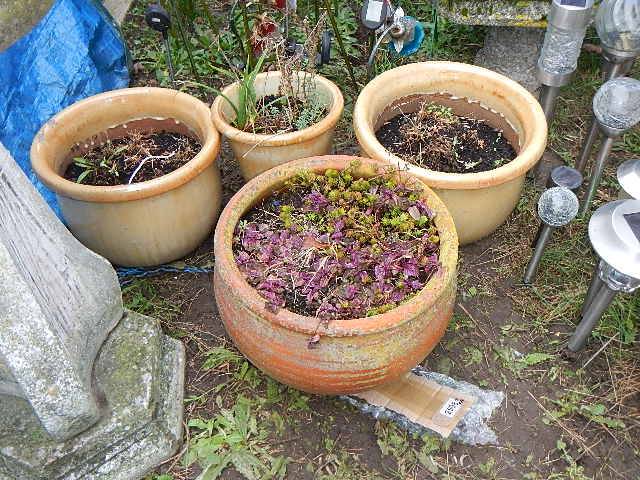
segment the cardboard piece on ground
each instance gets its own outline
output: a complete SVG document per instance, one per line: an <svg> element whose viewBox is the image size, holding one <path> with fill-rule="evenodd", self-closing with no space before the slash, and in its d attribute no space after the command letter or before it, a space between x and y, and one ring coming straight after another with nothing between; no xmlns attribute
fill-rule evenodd
<svg viewBox="0 0 640 480"><path fill-rule="evenodd" d="M458 423L476 401L476 397L455 390L409 372L398 380L381 386L375 389L359 393L354 395L376 406L383 407L405 416L412 422L416 423L436 432L446 439Z"/></svg>

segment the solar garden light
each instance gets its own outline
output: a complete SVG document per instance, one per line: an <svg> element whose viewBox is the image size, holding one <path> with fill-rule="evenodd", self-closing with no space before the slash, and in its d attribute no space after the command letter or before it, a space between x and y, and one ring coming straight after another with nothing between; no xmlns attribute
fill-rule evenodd
<svg viewBox="0 0 640 480"><path fill-rule="evenodd" d="M640 53L640 0L605 0L600 4L596 17L596 29L601 40L603 73L605 82L611 79L626 74L632 66L635 59ZM598 125L594 118L591 125L576 163L576 168L583 173L589 158L598 133Z"/></svg>
<svg viewBox="0 0 640 480"><path fill-rule="evenodd" d="M624 162L618 167L617 174L618 183L620 184L621 188L618 199L631 199L640 200L640 159L632 159Z"/></svg>
<svg viewBox="0 0 640 480"><path fill-rule="evenodd" d="M581 311L581 320L568 344L569 350L576 352L584 347L587 339L601 317L618 293L633 293L640 285L640 200L618 200L604 205L595 212L589 221L589 239L599 259Z"/></svg>
<svg viewBox="0 0 640 480"><path fill-rule="evenodd" d="M558 187L564 187L575 192L583 183L583 177L581 173L575 169L564 165L553 168L551 172L547 184L547 188Z"/></svg>
<svg viewBox="0 0 640 480"><path fill-rule="evenodd" d="M610 153L615 139L637 124L640 120L640 81L626 77L619 77L610 80L600 87L593 99L593 113L599 130L604 136L600 150L596 158L596 163L591 178L588 189L582 204L580 214L584 215L588 211L600 181L601 176Z"/></svg>
<svg viewBox="0 0 640 480"><path fill-rule="evenodd" d="M549 14L547 18L548 25L538 63L537 72L538 79L542 84L539 100L549 124L552 120L560 87L567 85L577 67L577 63L585 33L592 17L593 0L553 0Z"/></svg>
<svg viewBox="0 0 640 480"><path fill-rule="evenodd" d="M542 224L534 250L533 255L525 271L523 283L528 284L532 283L537 271L542 256L546 246L553 233L554 229L567 225L574 219L577 213L579 204L577 197L572 191L565 187L553 187L543 192L538 202L538 214L542 222Z"/></svg>
<svg viewBox="0 0 640 480"><path fill-rule="evenodd" d="M145 13L145 21L149 27L161 33L164 42L166 58L170 79L172 83L175 81L175 77L168 34L168 32L171 27L171 21L169 13L159 4L150 4Z"/></svg>

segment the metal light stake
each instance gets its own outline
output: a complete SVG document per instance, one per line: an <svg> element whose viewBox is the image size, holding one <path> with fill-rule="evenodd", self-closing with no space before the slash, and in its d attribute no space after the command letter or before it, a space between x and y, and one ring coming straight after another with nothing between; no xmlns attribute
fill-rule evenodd
<svg viewBox="0 0 640 480"><path fill-rule="evenodd" d="M170 79L172 83L175 81L175 77L168 34L168 32L171 27L171 21L169 13L159 4L150 4L145 13L145 21L149 27L161 33L164 42L166 58Z"/></svg>
<svg viewBox="0 0 640 480"><path fill-rule="evenodd" d="M589 210L615 139L637 124L640 120L640 81L626 77L618 77L607 82L598 90L593 100L593 113L599 129L604 137L600 150L596 158L596 162L587 191L580 211L581 215L586 214Z"/></svg>
<svg viewBox="0 0 640 480"><path fill-rule="evenodd" d="M538 267L546 246L553 233L554 229L568 224L574 219L577 213L579 204L577 197L572 191L564 187L554 187L543 192L538 202L538 214L542 222L542 226L535 246L533 255L525 271L523 283L528 284L532 283L537 271Z"/></svg>
<svg viewBox="0 0 640 480"><path fill-rule="evenodd" d="M540 94L539 100L549 124L551 124L560 87L567 85L576 69L581 47L587 28L592 16L593 0L553 0L549 14L547 18L548 26L538 63L537 74L539 81L543 84Z"/></svg>
<svg viewBox="0 0 640 480"><path fill-rule="evenodd" d="M596 268L581 310L581 320L568 343L568 348L574 352L583 348L589 336L606 310L619 292L632 293L640 286L640 200L619 200L600 207L592 216L589 225L589 237L593 247L600 259Z"/></svg>
<svg viewBox="0 0 640 480"><path fill-rule="evenodd" d="M631 68L635 59L640 53L640 0L605 0L600 4L596 17L596 29L601 40L602 50L602 69L605 82L611 79L627 74ZM593 119L579 155L576 161L576 169L583 173L588 161L598 133L597 121Z"/></svg>

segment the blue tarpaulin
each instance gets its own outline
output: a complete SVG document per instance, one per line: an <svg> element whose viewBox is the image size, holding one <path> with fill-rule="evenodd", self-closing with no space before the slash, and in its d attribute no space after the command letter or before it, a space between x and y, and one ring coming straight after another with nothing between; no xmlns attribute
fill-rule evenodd
<svg viewBox="0 0 640 480"><path fill-rule="evenodd" d="M126 87L129 82L126 47L117 27L101 3L90 0L56 0L48 12L32 30L0 54L0 139L51 206L58 212L54 195L38 182L30 167L29 151L34 136L43 124L62 109L83 98L105 91Z"/></svg>

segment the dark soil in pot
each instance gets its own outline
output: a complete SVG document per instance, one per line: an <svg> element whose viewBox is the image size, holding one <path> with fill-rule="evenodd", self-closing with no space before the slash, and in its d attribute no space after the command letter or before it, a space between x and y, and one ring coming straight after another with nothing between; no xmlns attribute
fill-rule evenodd
<svg viewBox="0 0 640 480"><path fill-rule="evenodd" d="M244 215L236 228L234 239L234 253L237 265L247 280L265 300L268 308L273 311L284 308L298 314L326 319L352 319L384 313L406 300L422 289L438 268L439 238L432 211L420 198L420 192L391 173L368 179L353 178L351 169L340 171L329 169L323 174L302 172Z"/></svg>
<svg viewBox="0 0 640 480"><path fill-rule="evenodd" d="M248 125L245 130L257 134L266 134L271 135L280 134L302 130L320 121L328 112L327 107L313 95L309 95L306 102L293 96L277 95L269 95L259 98L256 106L257 116L252 124Z"/></svg>
<svg viewBox="0 0 640 480"><path fill-rule="evenodd" d="M406 161L415 165L435 171L451 173L475 173L492 170L506 164L518 155L502 130L493 126L485 120L458 115L451 107L434 102L425 97L414 111L405 112L398 108L399 112L380 125L376 132L377 139L387 150Z"/></svg>
<svg viewBox="0 0 640 480"><path fill-rule="evenodd" d="M131 130L124 136L107 140L87 149L80 155L74 156L64 174L65 178L74 182L97 186L113 186L141 182L154 179L172 172L187 163L196 156L201 149L201 143L186 134L168 131L159 131L145 132L141 130Z"/></svg>

